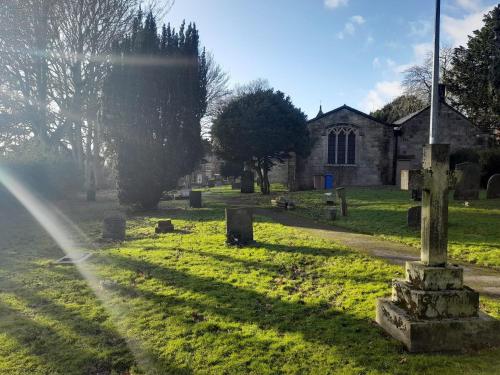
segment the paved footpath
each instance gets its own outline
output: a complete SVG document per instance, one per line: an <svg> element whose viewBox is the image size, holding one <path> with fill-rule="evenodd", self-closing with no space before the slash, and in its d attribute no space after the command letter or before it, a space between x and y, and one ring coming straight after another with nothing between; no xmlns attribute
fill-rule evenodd
<svg viewBox="0 0 500 375"><path fill-rule="evenodd" d="M376 237L369 235L350 232L349 230L324 224L321 224L310 219L274 209L259 208L255 208L255 213L259 215L268 217L277 222L283 225L295 228L321 238L334 241L352 249L380 258L394 264L404 265L406 261L413 260L419 260L419 250L413 247L380 239ZM463 263L459 264L464 268L464 277L466 285L476 290L482 294L494 298L500 298L500 272L486 268Z"/></svg>

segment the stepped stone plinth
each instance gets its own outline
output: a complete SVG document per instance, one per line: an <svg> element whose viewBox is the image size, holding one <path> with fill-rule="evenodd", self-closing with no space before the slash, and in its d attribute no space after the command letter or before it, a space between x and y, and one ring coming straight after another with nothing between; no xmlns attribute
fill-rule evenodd
<svg viewBox="0 0 500 375"><path fill-rule="evenodd" d="M449 145L434 144L424 147L421 231L422 245L420 262L406 262L406 280L393 280L392 297L377 300L376 321L390 335L404 344L410 352L426 352L459 351L489 347L500 345L500 321L492 318L479 311L479 294L463 284L463 268L447 264L448 230L448 194L451 178L449 171Z"/></svg>

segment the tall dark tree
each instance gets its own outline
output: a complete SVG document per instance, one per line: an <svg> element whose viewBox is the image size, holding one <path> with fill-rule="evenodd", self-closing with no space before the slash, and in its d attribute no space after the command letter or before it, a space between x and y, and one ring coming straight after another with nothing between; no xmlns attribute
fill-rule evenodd
<svg viewBox="0 0 500 375"><path fill-rule="evenodd" d="M214 122L212 132L214 139L214 147L217 154L225 160L236 162L244 162L252 167L258 174L262 194L270 194L270 187L268 173L275 164L284 162L293 153L304 156L310 151L310 140L304 113L293 105L290 98L285 96L283 92L260 88L241 94L229 102Z"/></svg>
<svg viewBox="0 0 500 375"><path fill-rule="evenodd" d="M492 72L497 72L499 61L499 47L495 40L495 28L500 10L500 4L484 17L485 24L482 29L476 31L470 36L466 47L461 46L454 51L452 62L452 66L447 83L448 88L452 95L452 104L467 115L475 125L485 130L489 130L500 127L500 114L497 104L498 82Z"/></svg>
<svg viewBox="0 0 500 375"><path fill-rule="evenodd" d="M417 96L411 95L404 95L397 98L383 107L383 108L371 113L371 115L381 121L391 124L400 119L414 112L418 111L422 109L426 106L426 103L418 98Z"/></svg>
<svg viewBox="0 0 500 375"><path fill-rule="evenodd" d="M105 117L111 143L116 151L119 193L119 200L125 204L138 204L145 208L154 208L158 203L163 191L175 187L179 178L191 172L202 157L203 151L201 137L200 121L206 111L206 71L204 57L199 52L199 35L195 24L182 24L178 32L169 25L162 28L161 36L158 32L154 16L150 12L143 21L143 15L140 11L134 20L131 34L115 45L116 56L120 56L113 65L105 90Z"/></svg>

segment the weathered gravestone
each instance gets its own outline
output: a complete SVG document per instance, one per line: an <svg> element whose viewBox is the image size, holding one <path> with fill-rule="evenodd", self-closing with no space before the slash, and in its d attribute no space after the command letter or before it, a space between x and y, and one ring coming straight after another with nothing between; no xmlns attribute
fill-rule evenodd
<svg viewBox="0 0 500 375"><path fill-rule="evenodd" d="M327 207L325 207L324 211L326 220L330 221L334 221L336 220L337 210L335 207L329 206Z"/></svg>
<svg viewBox="0 0 500 375"><path fill-rule="evenodd" d="M487 187L487 199L491 199L500 198L500 174L496 174L492 176L491 176L488 182Z"/></svg>
<svg viewBox="0 0 500 375"><path fill-rule="evenodd" d="M171 221L172 220L161 220L157 222L157 226L155 228L155 233L158 234L170 233L174 231L174 227Z"/></svg>
<svg viewBox="0 0 500 375"><path fill-rule="evenodd" d="M421 226L421 217L422 207L420 206L413 206L415 207L410 207L407 212L407 223L410 228L420 228Z"/></svg>
<svg viewBox="0 0 500 375"><path fill-rule="evenodd" d="M401 187L400 185L401 190L411 191L411 196L414 201L421 201L422 197L422 172L419 170L401 170Z"/></svg>
<svg viewBox="0 0 500 375"><path fill-rule="evenodd" d="M231 185L231 189L234 190L240 190L241 188L241 183L239 182L233 182Z"/></svg>
<svg viewBox="0 0 500 375"><path fill-rule="evenodd" d="M254 193L254 184L255 186L254 173L251 171L245 171L242 173L241 182L241 193L245 193L246 194L250 193Z"/></svg>
<svg viewBox="0 0 500 375"><path fill-rule="evenodd" d="M102 238L104 239L116 241L121 241L125 239L126 229L126 221L124 217L118 215L116 216L112 216L106 217L103 221L102 234Z"/></svg>
<svg viewBox="0 0 500 375"><path fill-rule="evenodd" d="M325 204L328 206L333 206L335 205L335 201L334 197L332 193L326 193L324 194Z"/></svg>
<svg viewBox="0 0 500 375"><path fill-rule="evenodd" d="M343 217L347 216L347 204L345 192L345 188L341 187L336 189L337 198L339 202L340 208L340 213Z"/></svg>
<svg viewBox="0 0 500 375"><path fill-rule="evenodd" d="M376 320L389 334L403 343L410 352L427 352L457 351L500 345L500 322L479 311L479 294L463 285L463 268L447 264L448 230L448 194L450 182L449 167L449 144L432 144L424 147L423 170L423 185L421 233L421 261L406 263L406 280L394 280L392 298L379 299L377 305Z"/></svg>
<svg viewBox="0 0 500 375"><path fill-rule="evenodd" d="M247 245L253 242L253 211L249 208L226 208L225 212L226 216L226 242L230 245L235 245L242 246Z"/></svg>
<svg viewBox="0 0 500 375"><path fill-rule="evenodd" d="M469 162L464 162L466 163L457 164L454 175L455 180L454 200L475 200L479 199L480 183L481 173L480 166L477 164Z"/></svg>
<svg viewBox="0 0 500 375"><path fill-rule="evenodd" d="M189 196L189 204L191 208L202 208L202 192L200 191L190 191Z"/></svg>

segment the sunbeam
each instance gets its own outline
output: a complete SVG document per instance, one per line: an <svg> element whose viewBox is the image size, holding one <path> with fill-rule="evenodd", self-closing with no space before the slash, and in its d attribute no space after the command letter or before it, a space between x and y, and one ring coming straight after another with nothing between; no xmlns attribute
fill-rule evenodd
<svg viewBox="0 0 500 375"><path fill-rule="evenodd" d="M34 194L7 169L0 167L0 183L13 195L51 237L62 251L68 256L73 256L83 250L93 249L97 248L88 238L81 229L57 208ZM127 315L128 307L121 303L112 303L112 297L106 289L100 287L100 281L94 274L89 265L82 263L76 263L75 266L106 310L120 335L124 338L138 365L143 369L150 369L154 368L153 362L146 350L141 347L139 341L129 338L120 318Z"/></svg>

